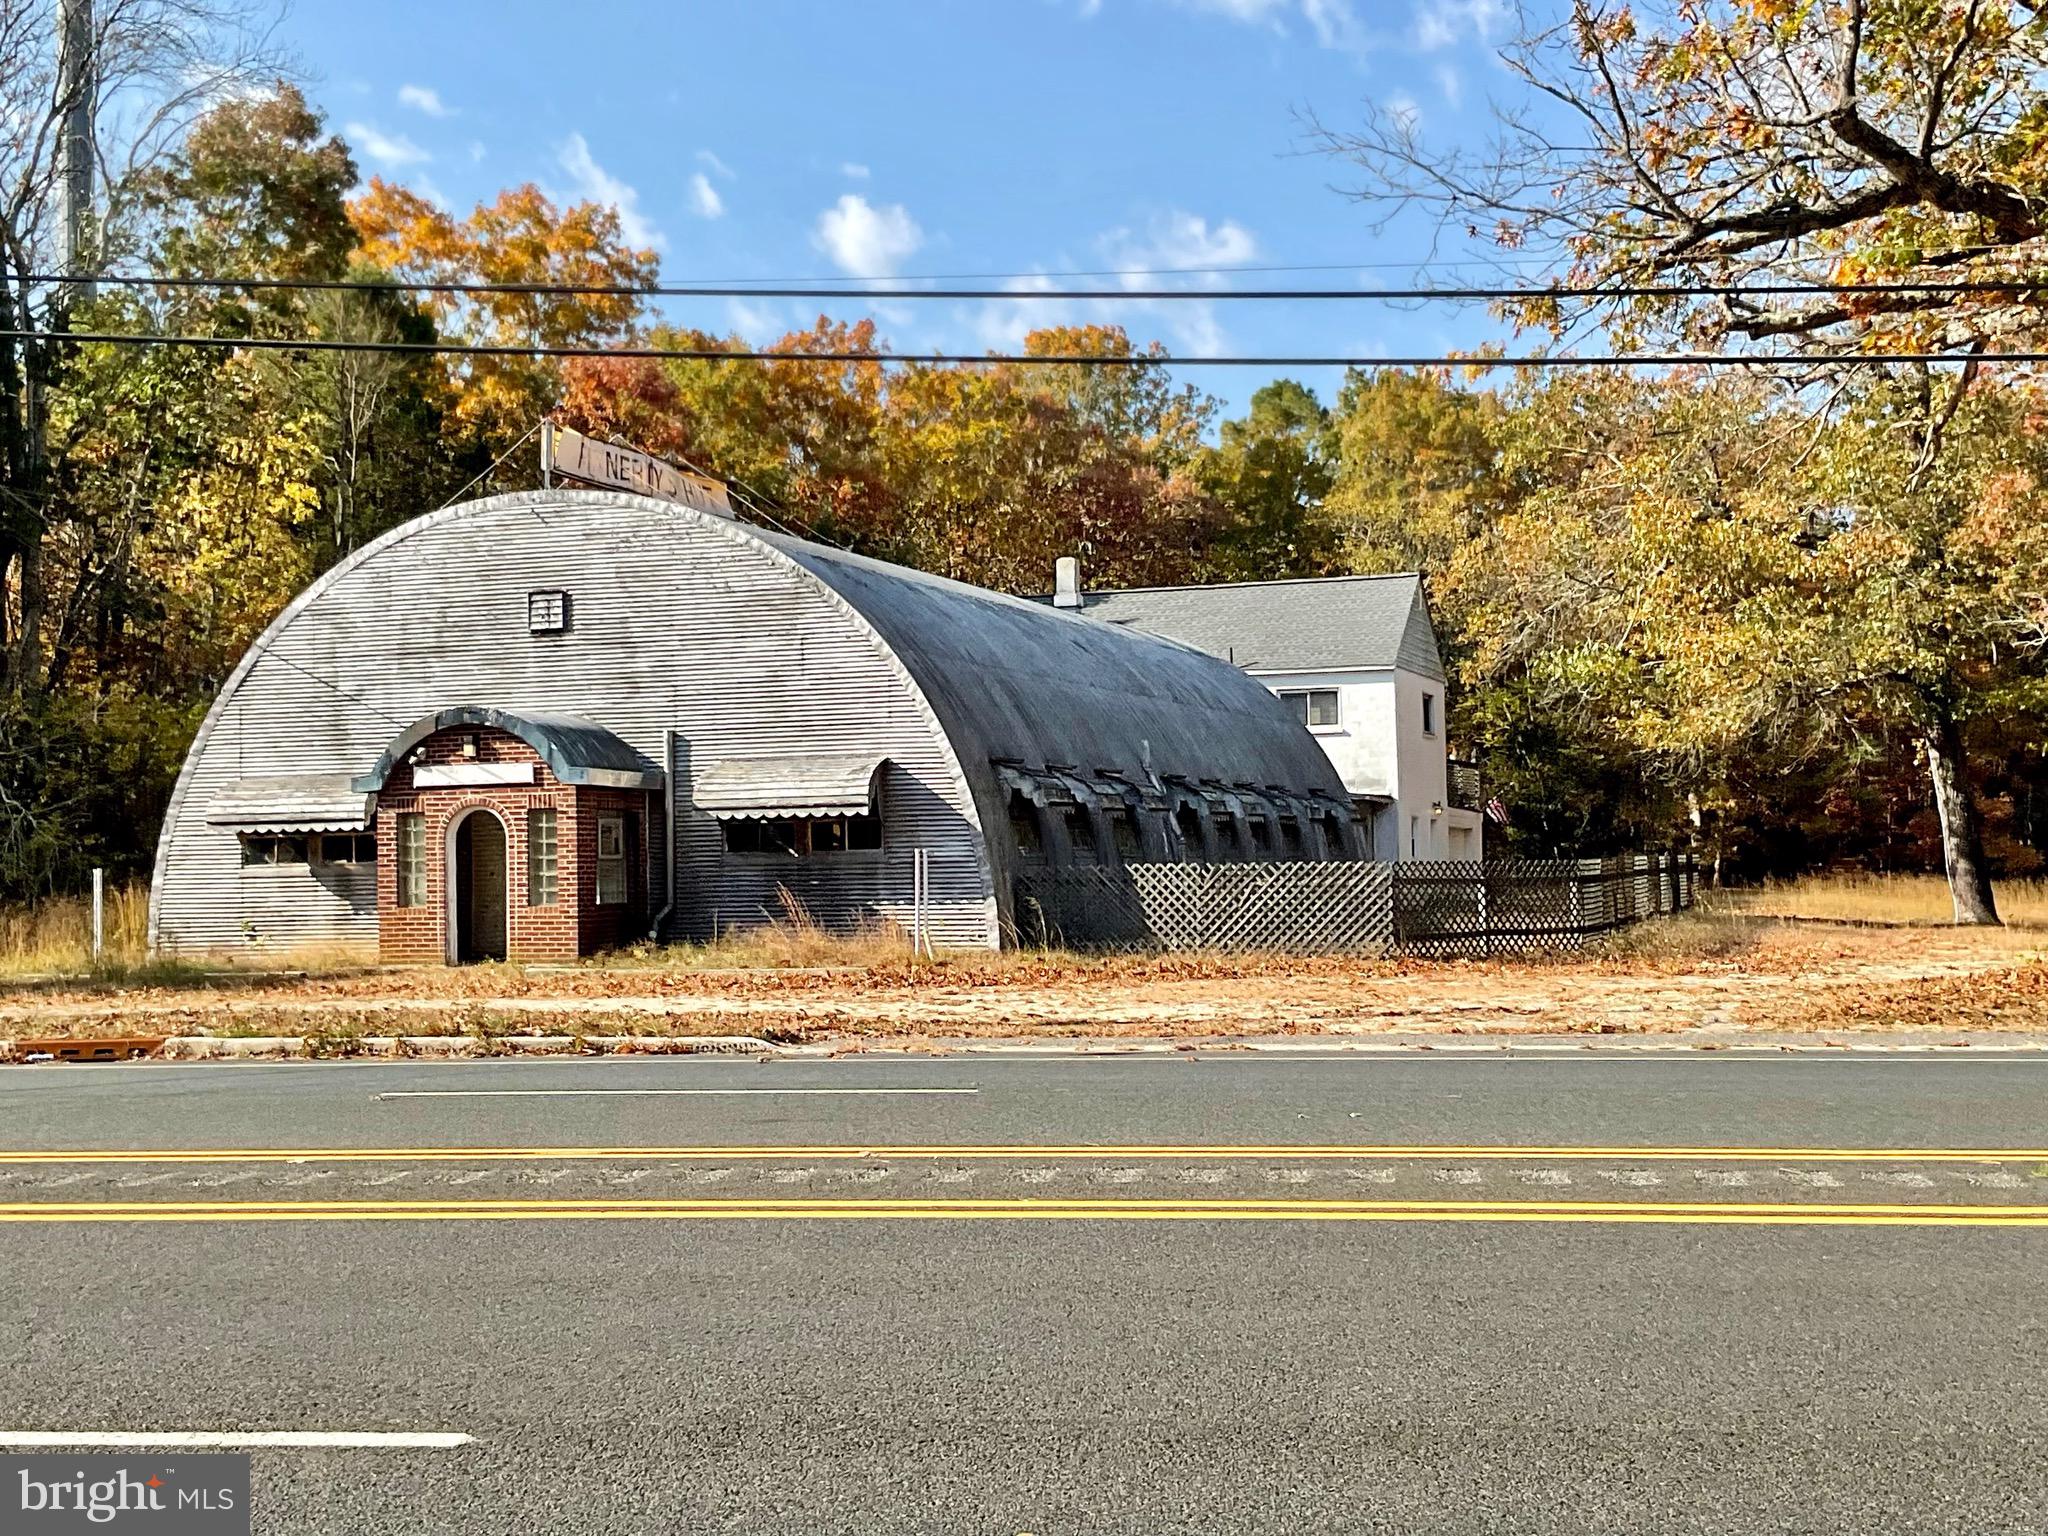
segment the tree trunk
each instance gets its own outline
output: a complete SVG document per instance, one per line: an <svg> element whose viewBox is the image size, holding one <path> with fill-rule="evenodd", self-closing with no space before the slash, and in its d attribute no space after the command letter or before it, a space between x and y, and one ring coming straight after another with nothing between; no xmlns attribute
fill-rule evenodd
<svg viewBox="0 0 2048 1536"><path fill-rule="evenodd" d="M1945 867L1957 925L2000 925L1983 849L1981 821L1967 782L1965 753L1960 728L1951 711L1940 707L1924 738L1924 748L1943 838Z"/></svg>

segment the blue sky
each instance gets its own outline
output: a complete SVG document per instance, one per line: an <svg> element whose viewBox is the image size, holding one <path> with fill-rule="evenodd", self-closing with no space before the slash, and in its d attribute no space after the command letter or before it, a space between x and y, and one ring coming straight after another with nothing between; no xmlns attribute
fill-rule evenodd
<svg viewBox="0 0 2048 1536"><path fill-rule="evenodd" d="M1002 274L1011 283L1046 287L1077 270L1338 264L1333 271L1098 281L1207 290L1236 286L1384 284L1464 275L1419 218L1376 231L1374 215L1339 194L1347 168L1308 149L1305 112L1343 126L1369 102L1416 115L1423 135L1443 141L1474 132L1511 82L1491 52L1509 22L1506 0L885 0L704 4L617 0L577 7L509 0L296 0L281 37L311 75L310 91L371 173L406 182L458 210L529 179L560 198L594 197L618 206L631 236L658 248L667 280ZM1499 334L1482 310L1351 305L872 303L851 295L833 314L874 313L897 350L1005 348L1034 320L1113 320L1185 357L1218 352L1437 353ZM764 341L810 319L819 305L722 299L672 307L674 318ZM1264 375L1188 366L1182 373L1239 407ZM1328 400L1336 379L1305 375Z"/></svg>

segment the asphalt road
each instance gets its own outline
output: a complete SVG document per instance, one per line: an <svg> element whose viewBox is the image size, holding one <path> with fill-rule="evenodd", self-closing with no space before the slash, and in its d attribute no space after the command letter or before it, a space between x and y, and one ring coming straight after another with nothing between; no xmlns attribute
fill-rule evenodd
<svg viewBox="0 0 2048 1536"><path fill-rule="evenodd" d="M2040 1532L2048 1529L2048 1057L1647 1057L1603 1053L1560 1057L718 1060L0 1069L0 1434L459 1434L452 1447L260 1448L254 1452L258 1532Z"/></svg>

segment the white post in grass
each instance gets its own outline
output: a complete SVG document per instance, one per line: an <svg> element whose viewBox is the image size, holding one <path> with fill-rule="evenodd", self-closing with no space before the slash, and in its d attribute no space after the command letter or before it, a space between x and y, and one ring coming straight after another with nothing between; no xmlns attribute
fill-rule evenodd
<svg viewBox="0 0 2048 1536"><path fill-rule="evenodd" d="M913 955L921 954L929 958L936 958L928 930L929 882L928 849L920 847L914 850L913 865Z"/></svg>
<svg viewBox="0 0 2048 1536"><path fill-rule="evenodd" d="M96 866L92 873L91 954L95 964L101 959L104 947L104 869Z"/></svg>

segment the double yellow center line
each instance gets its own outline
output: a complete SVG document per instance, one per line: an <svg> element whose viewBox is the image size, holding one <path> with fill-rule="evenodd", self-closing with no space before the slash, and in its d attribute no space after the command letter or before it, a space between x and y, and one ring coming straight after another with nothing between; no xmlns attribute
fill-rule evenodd
<svg viewBox="0 0 2048 1536"><path fill-rule="evenodd" d="M261 1222L667 1220L1072 1221L1609 1223L1613 1224L2048 1227L2048 1207L1801 1203L1748 1204L1707 1202L1095 1199L1052 1197L1041 1199L727 1199L323 1200L281 1201L28 1203L0 1205L0 1224Z"/></svg>
<svg viewBox="0 0 2048 1536"><path fill-rule="evenodd" d="M1082 1221L1566 1223L1726 1225L2048 1227L2048 1204L1958 1205L1935 1203L1757 1203L1730 1201L1089 1198L1050 1193L1034 1198L686 1198L362 1199L18 1202L0 1204L0 1224L657 1220L674 1221ZM2048 1171L2048 1148L1697 1147L1365 1144L1005 1145L741 1145L566 1147L229 1148L0 1150L0 1165L487 1163L943 1161L1095 1162L1334 1162L1439 1161L1778 1164L2035 1164Z"/></svg>
<svg viewBox="0 0 2048 1536"><path fill-rule="evenodd" d="M909 1144L614 1146L457 1146L374 1148L213 1148L0 1150L0 1165L95 1164L622 1161L1043 1160L1138 1161L1150 1160L1397 1161L1424 1160L1835 1163L2048 1163L2048 1148L1830 1148L1824 1147L1382 1144L1095 1144L1046 1145L1024 1144Z"/></svg>

